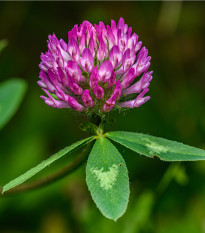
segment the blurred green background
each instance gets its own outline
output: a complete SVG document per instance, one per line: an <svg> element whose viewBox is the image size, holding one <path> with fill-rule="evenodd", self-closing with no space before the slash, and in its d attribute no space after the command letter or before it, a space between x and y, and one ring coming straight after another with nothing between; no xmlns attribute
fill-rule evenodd
<svg viewBox="0 0 205 233"><path fill-rule="evenodd" d="M111 19L117 20L122 16L126 23L133 28L148 49L152 57L151 68L154 72L153 79L150 88L151 100L140 108L129 111L125 114L115 114L116 122L112 130L136 131L180 141L190 145L205 149L205 110L204 106L205 98L205 2L31 2L0 2L0 39L7 39L8 45L0 55L0 82L13 77L22 77L28 84L28 90L21 106L18 111L8 124L0 132L0 184L2 185L24 172L60 149L86 136L79 128L79 123L85 119L80 115L63 110L58 110L49 107L38 97L43 93L36 83L38 79L40 57L40 53L47 50L47 35L55 32L58 38L67 39L67 33L75 24L79 24L84 20L88 20L93 24L102 21L106 24L110 24ZM115 223L103 217L92 201L85 182L85 165L69 176L54 184L39 190L0 199L0 233L78 233L82 232L89 233L121 232L126 233L205 233L205 161L170 164L156 159L150 159L136 154L124 148L119 147L126 161L129 172L131 193L128 209L125 215ZM67 158L43 172L37 177L45 175L71 160Z"/></svg>

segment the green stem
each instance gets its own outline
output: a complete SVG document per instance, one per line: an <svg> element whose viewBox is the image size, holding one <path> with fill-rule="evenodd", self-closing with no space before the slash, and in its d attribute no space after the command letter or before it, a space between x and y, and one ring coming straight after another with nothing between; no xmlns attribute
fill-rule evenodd
<svg viewBox="0 0 205 233"><path fill-rule="evenodd" d="M91 148L91 145L87 145L82 151L75 159L75 160L63 168L52 174L35 181L26 184L22 184L9 190L5 193L4 192L3 196L20 193L35 189L43 187L52 183L66 176L74 171L81 165L85 162L88 156L89 149ZM2 190L2 187L0 187L0 194Z"/></svg>

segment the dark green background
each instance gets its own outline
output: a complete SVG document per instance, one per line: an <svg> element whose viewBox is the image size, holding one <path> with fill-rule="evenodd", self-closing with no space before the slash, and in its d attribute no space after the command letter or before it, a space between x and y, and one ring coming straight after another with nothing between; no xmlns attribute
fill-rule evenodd
<svg viewBox="0 0 205 233"><path fill-rule="evenodd" d="M92 24L97 23L101 20L106 24L110 24L111 19L117 20L122 16L128 25L132 27L147 48L152 57L151 68L154 72L150 90L151 100L140 108L129 111L125 114L115 114L116 122L112 130L120 130L141 132L183 142L187 144L205 149L205 90L205 2L54 2L0 2L0 39L8 39L8 45L0 55L0 81L15 77L21 77L29 83L27 93L19 110L12 120L0 131L0 184L2 185L62 148L86 136L79 128L79 123L85 119L82 115L48 107L39 97L43 93L36 83L38 79L40 57L40 53L47 50L47 35L55 32L58 38L67 39L67 33L75 24L79 24L84 20L89 20ZM114 232L131 233L205 233L205 165L204 161L182 163L180 172L174 175L178 178L171 181L163 192L159 192L158 185L169 164L155 159L150 159L138 155L126 149L118 147L126 161L129 172L131 188L131 195L127 213L116 223L104 218L96 208L88 192L85 182L85 164L76 172L59 182L40 190L15 196L0 199L0 233L67 233L72 232L101 233ZM63 164L68 163L69 159L65 159L39 175L45 175ZM155 198L151 205L150 197L154 195Z"/></svg>

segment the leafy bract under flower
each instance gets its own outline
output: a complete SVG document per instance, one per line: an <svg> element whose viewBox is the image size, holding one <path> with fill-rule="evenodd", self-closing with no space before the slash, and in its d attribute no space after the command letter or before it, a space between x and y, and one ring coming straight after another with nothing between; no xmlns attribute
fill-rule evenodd
<svg viewBox="0 0 205 233"><path fill-rule="evenodd" d="M61 108L71 108L76 111L103 112L108 112L116 108L130 108L139 107L151 98L144 95L148 92L148 88L152 79L152 71L148 71L151 58L148 54L148 50L142 46L142 42L138 40L138 35L132 32L132 28L125 24L124 19L121 17L118 23L111 19L111 26L105 26L103 22L93 26L90 22L84 21L80 26L75 25L72 30L68 32L68 43L62 39L58 39L55 34L48 36L48 50L45 54L41 53L40 74L40 79L38 83L48 96L41 96L45 103L52 107Z"/></svg>

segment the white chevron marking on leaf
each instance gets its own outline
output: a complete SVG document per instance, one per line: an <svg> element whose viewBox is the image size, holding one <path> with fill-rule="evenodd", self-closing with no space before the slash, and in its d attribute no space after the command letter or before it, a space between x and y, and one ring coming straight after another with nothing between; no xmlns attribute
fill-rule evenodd
<svg viewBox="0 0 205 233"><path fill-rule="evenodd" d="M112 188L116 180L118 173L119 173L118 168L114 163L109 169L108 171L102 171L105 169L101 168L100 170L91 168L91 172L96 176L98 182L99 181L100 183L100 187L106 190L108 190Z"/></svg>

